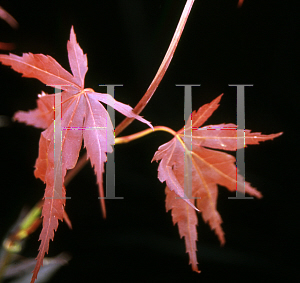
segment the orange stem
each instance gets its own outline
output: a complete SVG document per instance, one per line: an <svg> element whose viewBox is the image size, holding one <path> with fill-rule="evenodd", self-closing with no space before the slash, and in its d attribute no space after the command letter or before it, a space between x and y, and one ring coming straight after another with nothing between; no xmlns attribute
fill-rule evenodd
<svg viewBox="0 0 300 283"><path fill-rule="evenodd" d="M169 128L164 126L156 126L152 129L147 129L137 133L130 135L117 138L115 138L115 144L118 144L127 143L144 136L154 132L155 131L164 131L169 133L173 135L174 137L176 134L176 132Z"/></svg>

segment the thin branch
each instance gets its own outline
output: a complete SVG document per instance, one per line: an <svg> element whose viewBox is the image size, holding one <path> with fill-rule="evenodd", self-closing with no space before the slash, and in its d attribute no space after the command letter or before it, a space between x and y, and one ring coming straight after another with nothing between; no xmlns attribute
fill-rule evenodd
<svg viewBox="0 0 300 283"><path fill-rule="evenodd" d="M126 143L130 142L134 140L142 137L154 132L155 131L164 131L169 133L173 135L174 136L178 135L177 134L175 131L167 127L163 126L156 126L152 129L147 129L137 133L131 135L125 136L120 137L115 139L115 144L119 144Z"/></svg>
<svg viewBox="0 0 300 283"><path fill-rule="evenodd" d="M16 21L12 15L11 15L5 10L0 6L0 18L1 18L9 24L12 28L17 29L19 25L17 21Z"/></svg>
<svg viewBox="0 0 300 283"><path fill-rule="evenodd" d="M132 111L135 113L140 114L150 100L161 81L165 74L168 68L173 56L186 23L188 17L190 13L194 0L187 0L187 1L176 29L171 42L163 60L154 78L146 92L142 98ZM120 134L135 118L126 118L115 128L115 134L116 136Z"/></svg>

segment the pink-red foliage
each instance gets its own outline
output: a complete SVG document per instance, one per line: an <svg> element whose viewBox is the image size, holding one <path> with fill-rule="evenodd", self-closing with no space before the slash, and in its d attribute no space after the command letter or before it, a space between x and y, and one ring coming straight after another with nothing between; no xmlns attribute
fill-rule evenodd
<svg viewBox="0 0 300 283"><path fill-rule="evenodd" d="M181 129L172 140L160 146L152 159L160 162L158 169L158 177L161 182L166 182L166 210L172 210L173 223L178 225L180 236L185 238L186 250L189 254L190 262L194 271L199 272L197 265L196 249L197 233L197 216L194 205L200 210L203 220L209 224L212 230L214 230L222 245L225 243L225 239L223 230L221 226L222 220L216 208L217 202L218 189L217 185L221 185L233 192L238 188L237 183L241 183L243 179L242 176L238 175L234 157L224 152L214 150L214 149L235 151L249 144L257 144L263 141L270 140L281 135L282 133L263 135L260 133L251 133L250 130L237 130L237 126L233 124L223 124L200 127L212 114L218 107L222 94L210 103L202 106L198 111L194 111L191 116L192 120L187 121L186 127ZM186 160L187 156L191 161L192 167L190 171L192 175L185 178L192 178L192 183L191 194L184 194L189 191L184 185ZM245 182L245 192L258 198L262 197L261 193L254 188L247 182ZM192 133L192 151L185 146L184 139L184 131L187 133ZM238 135L238 131L242 131L244 135Z"/></svg>
<svg viewBox="0 0 300 283"><path fill-rule="evenodd" d="M39 144L39 154L35 166L35 176L46 183L42 213L43 219L43 227L39 238L41 242L36 266L33 273L32 282L36 279L45 254L49 249L49 240L53 240L54 234L58 226L58 220L63 220L66 192L64 186L56 186L56 178L62 178L62 183L67 171L76 165L83 140L88 156L95 171L99 187L99 193L103 197L102 176L106 159L106 152L111 152L114 141L114 129L107 111L100 102L104 102L128 117L137 119L151 127L149 122L132 112L132 108L115 100L108 94L98 93L88 88L84 89L84 80L87 70L87 56L83 52L76 40L76 36L72 27L67 47L70 66L73 74L67 71L54 59L50 56L28 53L20 57L14 54L6 55L0 55L0 60L2 64L11 66L16 71L22 73L24 77L35 78L47 85L62 89L62 93L47 95L43 92L37 100L38 108L28 112L17 112L14 118L19 121L38 127L47 129L42 132ZM54 111L55 99L57 95L61 95L61 156L62 162L58 162L59 156L54 157L55 135ZM61 164L61 168L57 170L56 164Z"/></svg>

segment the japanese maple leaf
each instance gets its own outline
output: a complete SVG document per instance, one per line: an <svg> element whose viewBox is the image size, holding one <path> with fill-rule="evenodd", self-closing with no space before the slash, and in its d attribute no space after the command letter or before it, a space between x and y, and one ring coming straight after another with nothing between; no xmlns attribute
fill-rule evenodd
<svg viewBox="0 0 300 283"><path fill-rule="evenodd" d="M40 128L47 128L42 132L39 144L39 154L35 166L35 176L46 183L42 213L43 225L39 240L41 240L36 266L33 272L31 283L36 279L45 254L48 253L50 239L53 240L54 234L58 226L58 221L63 219L66 192L63 183L67 170L76 166L83 139L87 154L96 173L100 195L103 196L102 177L104 170L104 164L107 160L106 153L112 151L111 145L114 144L114 129L107 111L100 102L104 102L128 117L135 118L152 127L149 122L132 112L132 108L115 100L108 94L97 93L88 88L84 88L84 80L87 70L87 57L83 52L76 40L76 37L72 26L69 40L67 46L69 62L73 75L68 72L52 57L41 54L25 54L21 57L12 54L8 55L0 55L0 60L2 64L11 66L16 71L22 73L24 77L35 78L48 85L59 87L63 90L61 94L47 95L43 92L37 100L38 108L27 113L20 111L15 115L15 119ZM61 114L61 155L54 156L55 136L54 114L58 120ZM57 113L54 102L61 97L61 113Z"/></svg>
<svg viewBox="0 0 300 283"><path fill-rule="evenodd" d="M243 183L243 177L237 173L234 156L214 149L235 151L239 148L242 148L248 144L258 144L260 142L272 139L281 135L282 133L263 135L260 133L251 133L250 130L237 130L237 126L233 124L224 124L208 126L199 128L212 114L218 107L222 94L210 103L202 106L198 111L194 111L187 123L186 127L177 132L174 138L170 141L160 146L152 159L160 162L158 169L158 177L161 182L166 182L166 210L172 210L172 215L173 223L178 225L180 236L185 238L186 251L189 254L190 262L194 271L199 272L197 264L196 250L197 232L196 230L197 220L196 210L191 206L194 205L201 211L203 220L209 224L212 230L214 230L222 245L225 243L224 233L221 226L222 220L216 208L218 191L217 184L221 185L233 192L240 188ZM247 182L245 182L245 192L258 198L262 197L261 193L254 188ZM187 148L184 135L191 139L191 147ZM187 197L183 198L178 192L184 192ZM238 135L236 131L242 131L242 135ZM191 169L187 168L190 163ZM187 133L191 133L188 137ZM189 200L192 204L188 204Z"/></svg>

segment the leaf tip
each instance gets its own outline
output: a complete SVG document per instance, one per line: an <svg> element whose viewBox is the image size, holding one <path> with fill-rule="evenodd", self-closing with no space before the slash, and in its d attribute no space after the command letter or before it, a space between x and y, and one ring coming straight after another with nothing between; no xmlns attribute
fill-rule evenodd
<svg viewBox="0 0 300 283"><path fill-rule="evenodd" d="M223 93L219 95L214 101L217 103L219 103L221 99L224 94L225 93Z"/></svg>
<svg viewBox="0 0 300 283"><path fill-rule="evenodd" d="M70 42L75 41L76 43L76 36L74 31L74 27L72 24L70 32L70 39L69 40Z"/></svg>

